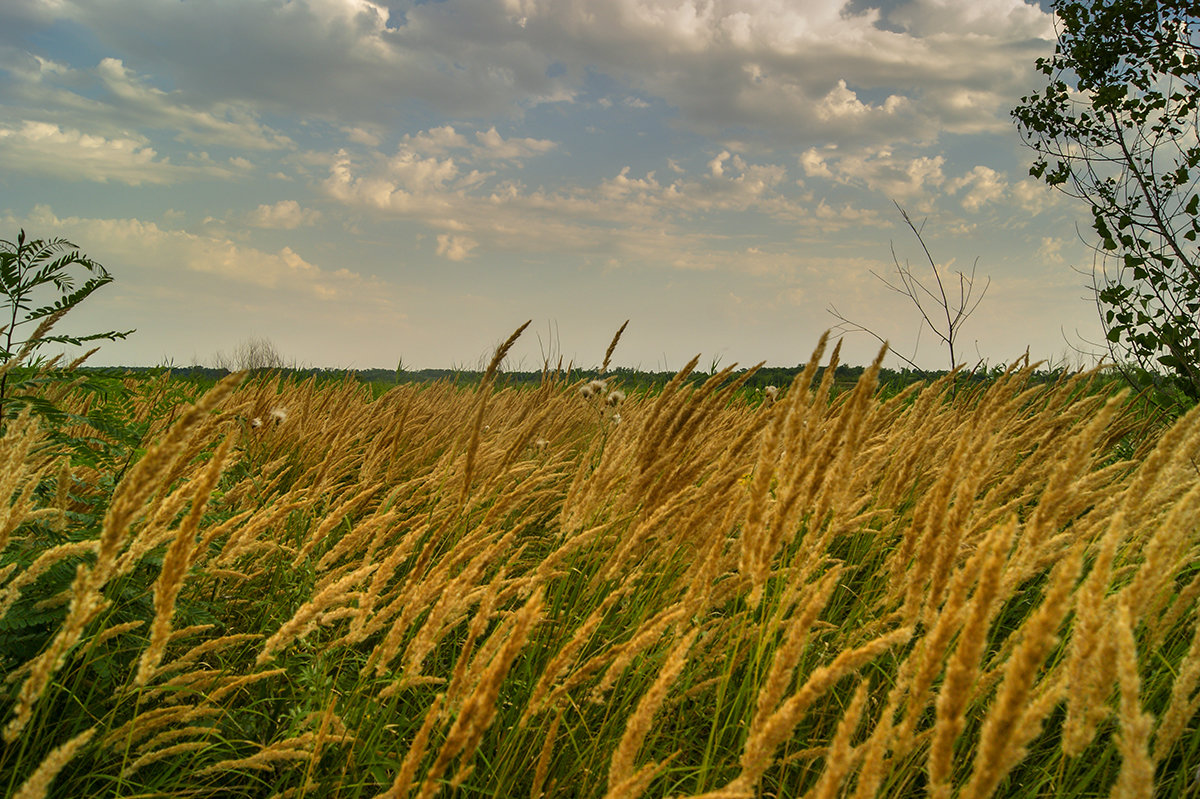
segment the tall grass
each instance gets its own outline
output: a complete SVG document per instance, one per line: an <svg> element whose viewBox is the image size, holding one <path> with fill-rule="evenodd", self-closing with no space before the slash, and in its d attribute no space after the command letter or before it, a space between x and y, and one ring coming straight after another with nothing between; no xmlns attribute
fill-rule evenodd
<svg viewBox="0 0 1200 799"><path fill-rule="evenodd" d="M1015 368L985 388L952 396L952 377L884 399L876 393L877 361L853 390L833 396L823 340L806 371L772 403L753 398L726 370L695 387L683 372L659 393L611 400L614 382L584 391L553 374L536 390L401 386L374 400L363 386L230 379L166 417L142 403L151 444L112 480L58 452L32 417L12 422L0 442L0 727L0 788L6 795L370 797L899 796L1179 796L1193 789L1200 737L1193 725L1200 698L1198 413L1144 443L1123 398L1096 389L1086 374L1038 386L1029 368Z"/></svg>

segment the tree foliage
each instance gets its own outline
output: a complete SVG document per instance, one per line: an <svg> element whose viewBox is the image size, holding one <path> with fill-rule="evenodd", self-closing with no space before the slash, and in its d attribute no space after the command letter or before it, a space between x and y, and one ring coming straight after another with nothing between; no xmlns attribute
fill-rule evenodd
<svg viewBox="0 0 1200 799"><path fill-rule="evenodd" d="M1197 139L1200 92L1200 49L1196 0L1054 0L1059 36L1054 55L1036 62L1048 85L1039 93L1025 97L1012 113L1022 134L1038 155L1029 173L1090 205L1099 263L1093 286L1110 350L1148 376L1164 376L1193 401L1200 399L1200 254L1195 243L1200 232L1200 144Z"/></svg>
<svg viewBox="0 0 1200 799"><path fill-rule="evenodd" d="M1055 0L1059 39L1054 55L1036 62L1049 83L1042 92L1022 98L1013 115L1028 144L1039 153L1029 174L1091 205L1097 252L1103 257L1093 283L1107 341L1113 353L1125 355L1145 374L1168 374L1187 397L1200 400L1200 259L1195 242L1200 230L1200 145L1196 139L1200 90L1200 48L1197 41L1195 0Z"/></svg>

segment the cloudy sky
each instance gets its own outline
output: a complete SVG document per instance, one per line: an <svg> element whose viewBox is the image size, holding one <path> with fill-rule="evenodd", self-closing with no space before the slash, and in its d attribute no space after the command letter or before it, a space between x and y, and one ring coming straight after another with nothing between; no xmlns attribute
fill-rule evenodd
<svg viewBox="0 0 1200 799"><path fill-rule="evenodd" d="M1011 0L450 0L439 2L346 0L8 0L0 5L0 238L67 236L116 277L63 322L64 332L136 327L129 340L104 345L94 364L206 363L251 337L268 337L285 357L303 365L344 368L474 366L521 322L534 320L513 361L539 368L543 353L597 366L615 328L631 319L615 361L645 369L678 368L697 352L709 363L802 363L823 330L836 324L831 305L924 365L941 366L946 352L909 303L872 276L892 269L892 250L921 274L923 253L893 203L925 223L925 241L948 273L976 267L989 292L960 335L960 361L1056 358L1101 336L1087 289L1086 209L1027 177L1030 157L1008 115L1021 96L1040 87L1033 62L1054 49L1053 16L1035 4ZM846 337L847 361L865 363L877 345L860 332Z"/></svg>

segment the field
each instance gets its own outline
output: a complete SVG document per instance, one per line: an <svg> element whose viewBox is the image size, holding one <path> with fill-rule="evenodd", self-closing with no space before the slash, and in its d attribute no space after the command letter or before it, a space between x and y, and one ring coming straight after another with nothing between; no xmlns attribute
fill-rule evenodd
<svg viewBox="0 0 1200 799"><path fill-rule="evenodd" d="M362 385L237 376L203 393L165 377L136 383L118 404L66 387L53 400L79 416L107 422L110 438L83 424L50 434L33 415L11 419L0 442L0 789L6 796L493 797L1182 796L1197 793L1200 563L1200 416L1196 411L1153 433L1128 399L1087 374L1044 385L1023 365L984 386L957 387L952 376L887 397L877 391L878 362L850 390L832 393L824 341L804 374L773 396L748 391L726 370L697 387L680 376L659 390L634 392L551 373L538 388L505 388L492 367L480 386L402 385L376 398Z"/></svg>

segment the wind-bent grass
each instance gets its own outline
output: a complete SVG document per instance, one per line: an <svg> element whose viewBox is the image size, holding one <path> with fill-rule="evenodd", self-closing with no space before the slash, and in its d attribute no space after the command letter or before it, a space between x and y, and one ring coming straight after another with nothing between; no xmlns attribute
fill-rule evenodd
<svg viewBox="0 0 1200 799"><path fill-rule="evenodd" d="M830 377L813 386L824 340L806 371L772 403L747 399L727 370L692 388L680 376L656 395L616 396L613 380L584 392L553 374L536 390L401 386L376 399L362 387L258 380L225 383L165 420L141 406L156 440L105 492L104 476L57 456L28 417L11 423L0 443L0 712L0 787L6 795L347 796L1007 796L1184 795L1200 752L1196 601L1200 593L1200 411L1183 418L1130 461L1115 454L1132 433L1122 405L1077 376L1048 387L1034 384L1031 368L1015 368L984 390L953 395L951 378L883 400L876 392L877 361L854 390L832 398Z"/></svg>

